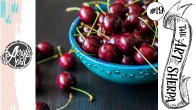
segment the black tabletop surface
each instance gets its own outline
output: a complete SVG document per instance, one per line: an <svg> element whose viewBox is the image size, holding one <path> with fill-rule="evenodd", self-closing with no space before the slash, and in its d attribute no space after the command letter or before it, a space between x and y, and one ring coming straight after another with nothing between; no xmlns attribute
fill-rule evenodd
<svg viewBox="0 0 196 110"><path fill-rule="evenodd" d="M74 93L74 97L72 101L69 105L66 110L158 110L158 81L149 84L137 85L126 85L118 84L111 82L99 77L91 72L85 67L83 65L78 59L76 69L68 71L75 75L77 79L77 87L85 90L91 93L95 98L94 102L90 104L88 97L82 93L76 92ZM84 1L91 1L89 0L36 0L36 37L37 45L39 42L46 41L50 42L55 46L62 45L64 53L70 49L70 44L68 39L68 35L69 29L73 20L77 17L78 12L65 13L65 7L77 6L81 6ZM56 77L60 72L65 71L59 67L57 60L53 60L40 65L40 71L42 82L42 91L36 94L37 101L42 101L46 102L50 106L51 110L55 110L60 107L66 103L69 97L67 93L61 91L57 88L56 81Z"/></svg>

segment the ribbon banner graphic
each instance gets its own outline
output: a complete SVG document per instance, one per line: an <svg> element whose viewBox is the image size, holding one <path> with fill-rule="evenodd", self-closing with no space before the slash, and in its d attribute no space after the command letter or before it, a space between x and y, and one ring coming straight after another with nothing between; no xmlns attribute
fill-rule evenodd
<svg viewBox="0 0 196 110"><path fill-rule="evenodd" d="M188 21L188 20L182 17L187 8L193 4L182 5L184 6L179 7L180 1L173 6L171 8L166 14L164 17L163 22L163 27L172 30L174 32L169 55L165 68L163 75L161 93L162 97L162 101L167 108L173 108L178 109L176 108L181 108L189 104L189 96L187 88L187 82L189 78L182 75L186 60L190 47L192 39L192 33L191 26Z"/></svg>

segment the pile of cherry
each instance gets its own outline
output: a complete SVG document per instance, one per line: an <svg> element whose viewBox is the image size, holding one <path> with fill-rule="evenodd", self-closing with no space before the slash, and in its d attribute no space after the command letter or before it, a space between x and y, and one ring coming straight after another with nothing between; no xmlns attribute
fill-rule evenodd
<svg viewBox="0 0 196 110"><path fill-rule="evenodd" d="M98 2L84 3L82 7L80 8L75 7L71 7L66 9L67 12L78 10L81 21L80 25L76 29L75 37L77 42L84 51L90 55L96 56L98 58L105 61L115 63L127 65L141 64L140 65L152 63L156 63L158 59L158 43L157 28L158 22L150 20L146 14L146 9L148 4L152 2L151 0L146 0L145 4L138 0L136 1L129 1L127 2L123 0L116 0L116 2L112 4L105 3L107 7L107 11L105 11L101 8L100 4L104 4L103 2ZM96 6L96 10L91 7L90 5Z"/></svg>
<svg viewBox="0 0 196 110"><path fill-rule="evenodd" d="M74 52L71 48L68 53L62 53L61 48L60 46L57 46L58 53L56 54L54 54L54 49L52 45L48 42L40 42L36 47L36 91L38 94L41 90L41 81L39 65L53 59L58 59L58 63L60 67L67 70L72 69L76 66L76 60L72 53L73 52ZM62 107L56 110L60 110L65 108L71 101L73 97L73 95L72 94L73 90L81 92L89 96L91 102L92 100L93 102L93 96L87 92L78 88L74 87L76 86L76 79L74 75L67 71L62 71L64 72L59 73L56 79L56 82L59 89L64 91L67 93L69 93L69 99L67 103ZM49 105L43 102L37 101L36 104L36 110L50 110Z"/></svg>

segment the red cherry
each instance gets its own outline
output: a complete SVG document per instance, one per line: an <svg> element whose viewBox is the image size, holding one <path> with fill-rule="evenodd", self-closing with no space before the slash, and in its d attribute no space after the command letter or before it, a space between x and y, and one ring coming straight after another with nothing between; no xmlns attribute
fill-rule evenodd
<svg viewBox="0 0 196 110"><path fill-rule="evenodd" d="M140 6L136 3L128 5L127 10L128 8L128 13L131 14L132 13L136 13L141 14L143 10L141 7L142 6Z"/></svg>
<svg viewBox="0 0 196 110"><path fill-rule="evenodd" d="M105 30L106 34L110 35L111 34L120 33L122 29L122 20L117 14L107 13L109 14L105 15L103 23L103 29Z"/></svg>
<svg viewBox="0 0 196 110"><path fill-rule="evenodd" d="M88 24L92 24L94 21L96 17L96 12L89 6L84 6L86 5L82 6L79 13L80 19L84 22Z"/></svg>
<svg viewBox="0 0 196 110"><path fill-rule="evenodd" d="M57 76L57 77L56 81L59 88L60 89L64 91L70 92L70 87L74 87L76 84L76 79L75 78L71 73L67 72L63 72L61 73Z"/></svg>
<svg viewBox="0 0 196 110"><path fill-rule="evenodd" d="M65 69L70 69L74 68L76 64L76 60L74 56L72 54L66 53L62 55L61 55L58 60L59 66Z"/></svg>
<svg viewBox="0 0 196 110"><path fill-rule="evenodd" d="M118 53L116 47L115 49L115 45L107 43L103 44L99 49L98 54L99 58L105 61L112 62L116 62L117 61L117 57Z"/></svg>
<svg viewBox="0 0 196 110"><path fill-rule="evenodd" d="M136 29L139 22L139 18L138 20L139 14L137 13L132 13L128 15L125 20L124 23L125 26L128 31L132 31L132 30Z"/></svg>
<svg viewBox="0 0 196 110"><path fill-rule="evenodd" d="M134 32L130 35L134 36L135 39L140 43L144 42L144 35L142 35L140 31L136 30L134 30Z"/></svg>
<svg viewBox="0 0 196 110"><path fill-rule="evenodd" d="M121 60L121 64L128 65L133 64L133 61L132 57L127 55L123 55L123 56Z"/></svg>
<svg viewBox="0 0 196 110"><path fill-rule="evenodd" d="M37 47L39 52L42 56L46 57L50 56L53 52L53 47L50 43L46 42L42 42L40 43L39 43Z"/></svg>
<svg viewBox="0 0 196 110"><path fill-rule="evenodd" d="M98 39L97 38L92 36L88 36L87 38L86 36L84 43L82 45L82 49L86 52L92 54L97 54L99 47L100 47L100 43Z"/></svg>
<svg viewBox="0 0 196 110"><path fill-rule="evenodd" d="M101 24L103 23L104 17L105 16L102 12L99 16L98 20L98 24L102 25Z"/></svg>
<svg viewBox="0 0 196 110"><path fill-rule="evenodd" d="M110 4L109 11L110 9L110 13L116 14L123 18L125 15L125 10L126 12L125 7L122 3L115 3L111 5Z"/></svg>
<svg viewBox="0 0 196 110"><path fill-rule="evenodd" d="M139 24L138 24L138 28L142 33L149 33L149 32L152 32L152 29L154 29L154 24L153 21L148 18L147 16L143 16L142 18L140 18ZM143 19L141 20L141 19Z"/></svg>
<svg viewBox="0 0 196 110"><path fill-rule="evenodd" d="M117 45L121 52L126 53L124 54L128 54L134 51L133 46L137 45L137 40L129 33L124 33L126 34L122 34L117 41Z"/></svg>
<svg viewBox="0 0 196 110"><path fill-rule="evenodd" d="M147 64L146 59L145 61L144 56L148 61L152 63L157 61L158 58L157 57L158 54L156 49L151 46L148 44L144 43L144 45L143 43L139 49L140 53L137 51L135 52L134 57L135 61L139 64ZM142 57L143 54L144 57Z"/></svg>
<svg viewBox="0 0 196 110"><path fill-rule="evenodd" d="M83 44L85 39L80 35L79 35L76 40L79 45L82 45Z"/></svg>
<svg viewBox="0 0 196 110"><path fill-rule="evenodd" d="M109 40L107 40L107 44L108 43L115 45L116 45L117 40L119 39L120 35L116 34L112 34L114 35L111 35Z"/></svg>
<svg viewBox="0 0 196 110"><path fill-rule="evenodd" d="M47 106L49 105L43 102L36 102L36 110L50 110L49 106Z"/></svg>

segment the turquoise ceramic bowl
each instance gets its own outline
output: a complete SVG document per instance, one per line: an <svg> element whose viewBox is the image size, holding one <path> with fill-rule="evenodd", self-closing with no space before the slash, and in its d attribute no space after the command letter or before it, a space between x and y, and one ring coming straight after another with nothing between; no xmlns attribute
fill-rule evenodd
<svg viewBox="0 0 196 110"><path fill-rule="evenodd" d="M112 63L104 61L92 56L85 54L81 53L84 52L77 43L75 39L74 34L76 32L76 28L80 23L80 19L79 17L75 19L71 26L69 33L69 38L71 46L76 50L75 54L86 67L94 73L99 76L110 81L118 83L127 84L139 84L148 83L154 81L156 81L158 77L158 75L148 64L146 65L124 65ZM152 65L155 66L153 67L158 68L158 64L157 63Z"/></svg>

